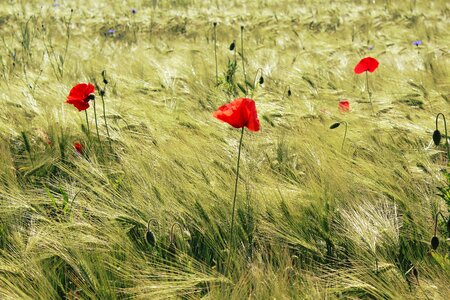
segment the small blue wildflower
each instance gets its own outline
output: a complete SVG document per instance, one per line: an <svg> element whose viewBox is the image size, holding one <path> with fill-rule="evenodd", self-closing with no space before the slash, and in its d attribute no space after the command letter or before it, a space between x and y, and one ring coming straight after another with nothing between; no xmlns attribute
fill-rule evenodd
<svg viewBox="0 0 450 300"><path fill-rule="evenodd" d="M422 41L420 40L415 40L417 41L413 41L412 44L416 46L422 45Z"/></svg>
<svg viewBox="0 0 450 300"><path fill-rule="evenodd" d="M115 33L115 29L109 29L108 32L108 34L113 35Z"/></svg>
<svg viewBox="0 0 450 300"><path fill-rule="evenodd" d="M131 11L132 14L136 14L137 12L138 11L134 8L132 8Z"/></svg>

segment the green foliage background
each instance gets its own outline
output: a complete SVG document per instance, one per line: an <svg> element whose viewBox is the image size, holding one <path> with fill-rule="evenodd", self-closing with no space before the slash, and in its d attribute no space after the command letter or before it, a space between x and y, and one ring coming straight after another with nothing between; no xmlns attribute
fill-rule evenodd
<svg viewBox="0 0 450 300"><path fill-rule="evenodd" d="M193 299L448 299L450 271L446 225L440 218L437 228L440 247L431 253L430 240L434 233L434 217L439 210L448 218L448 182L443 172L448 168L445 145L435 147L431 138L438 111L450 116L449 20L450 6L447 1L178 1L91 1L13 1L0 2L0 105L0 299L163 299L170 298ZM239 131L212 118L214 109L242 94L238 83L255 98L262 128L258 133L245 132L237 204L236 252L229 270L225 269ZM91 136L86 135L84 114L64 102L71 87L79 82L102 82L101 71L106 70L108 82L105 99L112 149L109 148L100 97L96 99L101 143L96 142L93 109L89 109ZM365 77L353 74L353 66L365 56L377 57L381 66L369 76L375 111L372 115L365 88ZM220 85L216 86L212 22L217 22L217 52ZM239 26L244 26L244 57L249 85L244 84ZM328 126L337 121L348 121L348 136L342 151L343 126L331 131ZM148 220L153 219L150 227L158 240L155 248L145 241ZM177 222L174 232L176 255L168 252L170 227ZM349 99L352 111L345 114L338 112L338 100ZM72 146L77 140L84 145L84 156L77 155ZM262 86L252 82L259 67L265 79ZM237 48L237 64L228 46L235 39ZM421 39L424 44L416 48L411 42Z"/></svg>

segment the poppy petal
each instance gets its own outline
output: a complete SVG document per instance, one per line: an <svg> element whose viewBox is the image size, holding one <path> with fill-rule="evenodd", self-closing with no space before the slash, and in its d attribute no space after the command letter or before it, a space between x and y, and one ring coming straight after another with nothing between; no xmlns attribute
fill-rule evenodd
<svg viewBox="0 0 450 300"><path fill-rule="evenodd" d="M74 145L75 150L80 154L82 154L83 151L83 147L81 143L77 142L75 142Z"/></svg>
<svg viewBox="0 0 450 300"><path fill-rule="evenodd" d="M89 103L82 100L67 100L66 103L74 105L78 110L78 111L82 111L85 110L90 107Z"/></svg>
<svg viewBox="0 0 450 300"><path fill-rule="evenodd" d="M369 57L365 57L367 58L364 58L355 66L354 71L356 74L360 74L367 71L372 72L374 72L377 68L379 64L379 63L375 58Z"/></svg>
<svg viewBox="0 0 450 300"><path fill-rule="evenodd" d="M251 131L259 131L260 125L257 115L256 106L254 100L247 98L239 98L234 100L230 103L222 106L217 109L213 114L214 117L222 121L227 123L236 128L241 128L245 126Z"/></svg>
<svg viewBox="0 0 450 300"><path fill-rule="evenodd" d="M95 92L95 86L90 83L88 84L84 83L80 83L76 85L70 90L66 103L68 103L73 105L80 111L85 110L90 107L89 106L89 95Z"/></svg>
<svg viewBox="0 0 450 300"><path fill-rule="evenodd" d="M339 103L338 107L341 112L348 112L350 110L350 106L349 101L345 100L341 100Z"/></svg>

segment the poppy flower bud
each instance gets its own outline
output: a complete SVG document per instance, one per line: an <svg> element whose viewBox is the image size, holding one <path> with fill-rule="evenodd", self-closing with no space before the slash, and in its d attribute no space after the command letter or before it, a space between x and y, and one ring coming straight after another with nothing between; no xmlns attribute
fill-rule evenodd
<svg viewBox="0 0 450 300"><path fill-rule="evenodd" d="M100 95L103 96L105 96L105 92L102 88L100 91Z"/></svg>
<svg viewBox="0 0 450 300"><path fill-rule="evenodd" d="M94 93L90 93L87 98L88 101L93 100L95 100L95 94Z"/></svg>
<svg viewBox="0 0 450 300"><path fill-rule="evenodd" d="M330 127L330 129L334 129L340 126L340 123L339 122L332 124Z"/></svg>
<svg viewBox="0 0 450 300"><path fill-rule="evenodd" d="M235 48L235 41L234 41L230 44L229 49L231 51L233 51Z"/></svg>
<svg viewBox="0 0 450 300"><path fill-rule="evenodd" d="M170 256L173 257L176 255L176 248L174 243L172 241L169 245L168 250Z"/></svg>
<svg viewBox="0 0 450 300"><path fill-rule="evenodd" d="M259 79L259 83L261 86L264 82L264 79L262 75Z"/></svg>
<svg viewBox="0 0 450 300"><path fill-rule="evenodd" d="M146 240L151 246L155 247L156 245L156 239L155 235L152 231L148 230L146 234Z"/></svg>
<svg viewBox="0 0 450 300"><path fill-rule="evenodd" d="M216 26L217 26L217 22L213 22L213 25Z"/></svg>
<svg viewBox="0 0 450 300"><path fill-rule="evenodd" d="M433 250L436 250L438 248L439 244L439 240L437 236L433 236L431 240L431 246Z"/></svg>
<svg viewBox="0 0 450 300"><path fill-rule="evenodd" d="M104 84L108 84L108 80L104 78L103 81Z"/></svg>
<svg viewBox="0 0 450 300"><path fill-rule="evenodd" d="M415 267L414 266L412 272L413 270L413 274L418 281L418 273L419 275L417 268Z"/></svg>
<svg viewBox="0 0 450 300"><path fill-rule="evenodd" d="M441 134L439 130L435 130L433 134L433 140L435 145L438 146L440 144L441 138Z"/></svg>
<svg viewBox="0 0 450 300"><path fill-rule="evenodd" d="M292 93L290 88L289 88L287 93L288 97L290 97Z"/></svg>

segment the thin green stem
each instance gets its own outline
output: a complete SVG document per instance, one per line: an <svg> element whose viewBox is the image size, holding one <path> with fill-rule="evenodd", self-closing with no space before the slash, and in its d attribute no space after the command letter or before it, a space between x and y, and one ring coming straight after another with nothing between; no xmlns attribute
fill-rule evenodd
<svg viewBox="0 0 450 300"><path fill-rule="evenodd" d="M94 99L93 104L94 102L93 108L94 106L94 115L95 119L96 131L97 136L100 147L101 147L101 143L98 127L98 123L96 109L96 102Z"/></svg>
<svg viewBox="0 0 450 300"><path fill-rule="evenodd" d="M243 38L244 32L244 26L241 26L241 50L242 66L243 70L244 80L245 86L247 83L246 74L245 70L245 66L244 49L244 42Z"/></svg>
<svg viewBox="0 0 450 300"><path fill-rule="evenodd" d="M109 144L110 149L112 152L112 148L111 139L107 122L105 106L104 96L102 92L101 95L100 93L101 97L103 109L103 116L106 128ZM105 92L106 88L106 85L105 87L103 92Z"/></svg>
<svg viewBox="0 0 450 300"><path fill-rule="evenodd" d="M85 110L85 114L86 120L87 129L88 139L90 136L90 130L88 116L87 110Z"/></svg>
<svg viewBox="0 0 450 300"><path fill-rule="evenodd" d="M372 101L371 94L369 87L368 75L368 71L365 71L366 75L366 87L368 94L369 99L371 106L372 113L374 113L373 105Z"/></svg>
<svg viewBox="0 0 450 300"><path fill-rule="evenodd" d="M258 68L256 72L255 77L253 83L253 87L254 87L251 92L250 98L253 98L253 94L255 89L256 89L256 86L258 83L257 79L258 73L261 73L261 76L263 76L262 73L262 69L260 68Z"/></svg>
<svg viewBox="0 0 450 300"><path fill-rule="evenodd" d="M436 130L438 130L438 122L439 116L442 116L444 122L445 138L446 145L447 151L447 161L450 161L450 148L449 144L448 139L449 138L448 133L446 121L445 115L442 113L438 113L436 117Z"/></svg>
<svg viewBox="0 0 450 300"><path fill-rule="evenodd" d="M343 148L346 138L348 125L347 122L343 121L344 122L340 122L345 124L345 130L343 139L341 147L341 152L343 149Z"/></svg>
<svg viewBox="0 0 450 300"><path fill-rule="evenodd" d="M230 270L231 257L233 256L234 250L234 235L233 237L234 232L235 212L236 201L237 195L238 182L240 165L240 160L242 144L244 132L244 127L242 127L239 145L236 172L233 201L232 208L232 215L230 231L230 248L227 265L227 272L231 271Z"/></svg>
<svg viewBox="0 0 450 300"><path fill-rule="evenodd" d="M237 48L235 45L234 52L234 61L236 67L237 65Z"/></svg>
<svg viewBox="0 0 450 300"><path fill-rule="evenodd" d="M215 60L216 78L216 85L218 85L218 69L217 52L217 39L216 28L217 24L215 21L213 25L214 27L214 48Z"/></svg>

